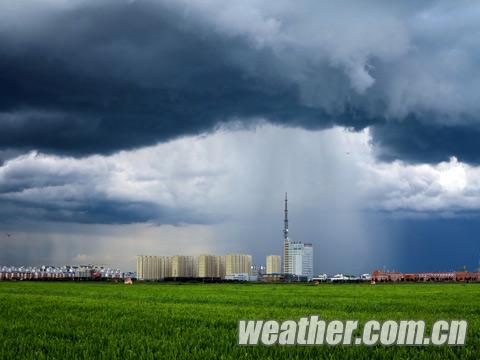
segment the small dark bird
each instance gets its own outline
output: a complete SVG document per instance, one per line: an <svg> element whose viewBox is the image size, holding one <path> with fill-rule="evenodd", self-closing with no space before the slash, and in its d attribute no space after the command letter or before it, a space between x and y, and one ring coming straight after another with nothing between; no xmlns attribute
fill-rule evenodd
<svg viewBox="0 0 480 360"><path fill-rule="evenodd" d="M7 237L11 237L11 234L7 234L6 233Z"/></svg>

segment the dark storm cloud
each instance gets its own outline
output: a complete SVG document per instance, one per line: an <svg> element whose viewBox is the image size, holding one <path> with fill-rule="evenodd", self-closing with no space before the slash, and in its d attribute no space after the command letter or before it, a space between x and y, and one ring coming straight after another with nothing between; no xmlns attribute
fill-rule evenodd
<svg viewBox="0 0 480 360"><path fill-rule="evenodd" d="M49 221L86 224L128 224L143 223L179 225L186 224L207 224L208 220L203 216L196 216L190 209L170 208L149 202L117 200L98 196L94 199L65 199L48 202L39 202L34 199L24 200L1 200L0 223L5 224L26 221Z"/></svg>
<svg viewBox="0 0 480 360"><path fill-rule="evenodd" d="M381 159L391 161L400 158L408 162L423 162L428 163L440 160L445 160L445 156L456 156L460 161L470 163L480 163L480 149L479 145L480 133L480 127L468 125L447 125L427 124L413 117L409 117L401 122L388 122L381 125L374 126L371 133L375 147L377 156Z"/></svg>
<svg viewBox="0 0 480 360"><path fill-rule="evenodd" d="M478 161L477 150L473 145L478 133L478 67L475 60L478 28L471 14L479 11L472 3L459 3L454 12L447 3L405 3L401 5L368 2L333 5L307 1L300 6L282 2L231 2L109 1L42 1L29 5L3 3L0 7L0 102L0 148L21 150L36 149L57 153L79 155L106 153L143 146L185 135L210 131L219 123L240 119L247 126L262 118L275 123L312 129L326 128L335 124L359 129L372 125L374 141L384 147L390 158L436 161L455 155L463 160ZM422 120L400 122L413 116Z"/></svg>
<svg viewBox="0 0 480 360"><path fill-rule="evenodd" d="M74 154L107 153L121 149L143 146L182 135L193 134L209 130L218 122L232 119L266 116L277 121L292 122L298 117L301 124L310 122L314 125L322 110L304 107L299 101L297 89L287 82L274 78L249 77L229 59L233 53L246 51L249 47L243 39L226 39L212 33L199 33L185 22L179 13L174 13L149 2L128 4L124 2L105 2L102 6L83 6L53 15L50 22L33 34L3 34L0 49L0 72L1 76L0 103L1 146L5 148L36 148L49 151ZM267 51L258 53L259 65L266 67L270 55Z"/></svg>

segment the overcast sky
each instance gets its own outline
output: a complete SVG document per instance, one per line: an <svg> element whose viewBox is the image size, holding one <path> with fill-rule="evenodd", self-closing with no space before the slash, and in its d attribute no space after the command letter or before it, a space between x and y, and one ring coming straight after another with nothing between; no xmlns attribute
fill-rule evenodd
<svg viewBox="0 0 480 360"><path fill-rule="evenodd" d="M450 270L464 266L477 267L480 255L479 231L480 189L480 22L480 3L466 1L402 2L368 1L322 2L318 1L110 0L37 0L29 2L13 1L0 2L0 265L28 265L96 262L133 270L135 254L186 254L243 252L252 254L255 263L264 264L266 255L282 253L283 193L289 192L291 238L315 244L315 272L368 272L377 267L405 271Z"/></svg>

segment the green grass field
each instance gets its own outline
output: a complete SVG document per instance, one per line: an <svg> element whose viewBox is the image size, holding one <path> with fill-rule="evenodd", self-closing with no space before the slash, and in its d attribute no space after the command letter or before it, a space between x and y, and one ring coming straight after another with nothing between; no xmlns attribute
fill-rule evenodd
<svg viewBox="0 0 480 360"><path fill-rule="evenodd" d="M59 359L136 359L141 358L204 359L217 358L252 359L256 358L285 359L305 358L390 359L480 359L480 284L333 285L273 285L251 284L170 285L158 284L126 286L122 284L92 283L0 282L0 359ZM465 319L469 321L466 347L442 347L290 346L266 346L242 347L237 345L237 320L242 319L294 319L315 313L326 319L358 319L363 323L370 319L424 319L428 324L439 319Z"/></svg>

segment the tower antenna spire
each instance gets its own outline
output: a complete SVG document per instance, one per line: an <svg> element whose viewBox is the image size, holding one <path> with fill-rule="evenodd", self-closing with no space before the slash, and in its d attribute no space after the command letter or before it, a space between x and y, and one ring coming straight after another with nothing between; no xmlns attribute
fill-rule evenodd
<svg viewBox="0 0 480 360"><path fill-rule="evenodd" d="M285 207L284 211L285 215L284 220L284 231L283 229L284 236L284 240L287 241L288 239L288 204L287 191L285 194Z"/></svg>

